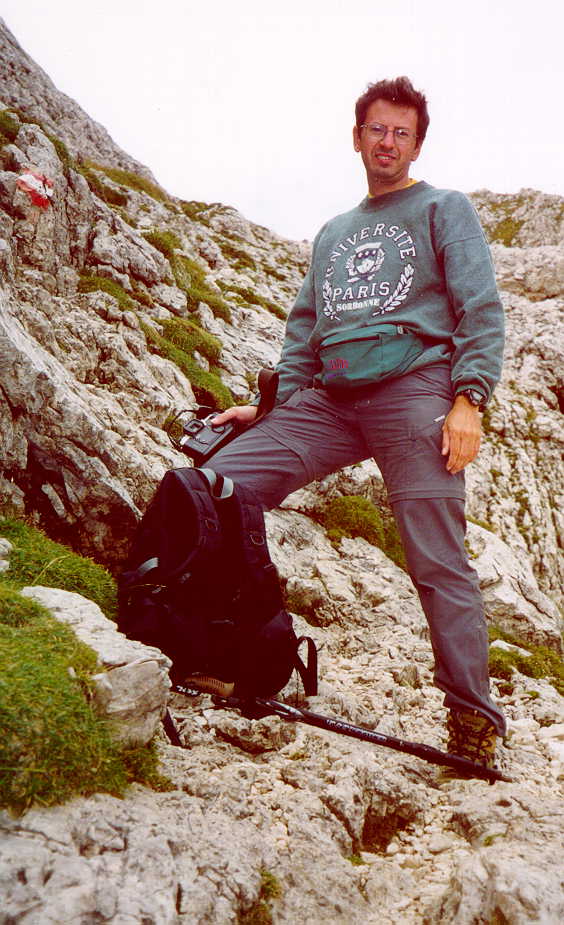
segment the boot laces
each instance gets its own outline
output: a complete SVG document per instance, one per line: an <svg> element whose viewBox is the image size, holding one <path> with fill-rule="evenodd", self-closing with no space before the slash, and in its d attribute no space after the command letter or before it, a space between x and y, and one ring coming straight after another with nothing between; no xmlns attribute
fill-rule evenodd
<svg viewBox="0 0 564 925"><path fill-rule="evenodd" d="M447 748L449 752L486 766L493 767L494 763L496 740L497 736L495 728L488 718L476 712L450 711L447 719L448 741Z"/></svg>

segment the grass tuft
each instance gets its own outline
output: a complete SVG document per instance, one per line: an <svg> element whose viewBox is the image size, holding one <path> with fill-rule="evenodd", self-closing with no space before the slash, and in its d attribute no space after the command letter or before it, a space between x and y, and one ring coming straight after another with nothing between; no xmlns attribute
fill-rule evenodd
<svg viewBox="0 0 564 925"><path fill-rule="evenodd" d="M33 805L52 806L78 795L86 796L101 791L122 797L130 781L136 781L161 790L172 786L159 772L158 756L154 744L127 750L113 741L106 721L91 707L92 675L100 670L96 653L76 637L71 628L58 621L42 605L18 593L24 585L39 583L77 592L94 601L111 617L115 612L115 584L108 572L91 560L80 557L27 524L3 517L0 521L0 535L10 540L14 547L9 557L10 569L0 576L0 789L0 805L20 815Z"/></svg>
<svg viewBox="0 0 564 925"><path fill-rule="evenodd" d="M114 297L123 311L134 311L136 307L134 302L121 285L114 280L94 274L88 273L83 273L80 277L78 285L78 291L82 293L86 293L98 291L103 291Z"/></svg>
<svg viewBox="0 0 564 925"><path fill-rule="evenodd" d="M494 626L488 628L490 641L501 639L511 644L527 649L530 655L524 655L516 651L509 651L496 647L490 647L489 658L489 671L491 676L507 681L511 681L514 669L528 677L539 679L546 679L564 697L564 661L558 653L545 646L531 646L528 642L520 640Z"/></svg>
<svg viewBox="0 0 564 925"><path fill-rule="evenodd" d="M14 142L18 134L20 126L20 121L14 114L7 109L5 109L0 111L0 146Z"/></svg>
<svg viewBox="0 0 564 925"><path fill-rule="evenodd" d="M149 195L153 199L166 203L170 202L168 194L156 184L144 177L139 175L132 171L100 164L95 162L87 161L84 166L89 169L98 171L103 173L111 180L118 185Z"/></svg>
<svg viewBox="0 0 564 925"><path fill-rule="evenodd" d="M229 307L221 296L209 286L206 280L204 271L197 262L184 255L174 254L171 260L171 265L177 285L186 293L189 309L195 312L200 302L206 303L211 309L214 315L228 322L232 321Z"/></svg>
<svg viewBox="0 0 564 925"><path fill-rule="evenodd" d="M82 557L63 545L55 542L38 529L13 518L0 518L0 536L7 538L14 547L9 557L10 569L1 579L17 590L27 585L42 585L78 593L97 604L108 619L116 619L117 607L117 593L115 580L105 568L91 559Z"/></svg>
<svg viewBox="0 0 564 925"><path fill-rule="evenodd" d="M181 248L181 242L177 235L173 232L168 230L155 230L143 233L143 235L148 242L163 254L169 261L174 255L175 250Z"/></svg>
<svg viewBox="0 0 564 925"><path fill-rule="evenodd" d="M230 295L234 293L233 300L242 306L253 305L259 305L284 322L287 318L287 314L281 306L264 297L254 290L248 287L244 287L229 283L223 283L222 288L225 293Z"/></svg>
<svg viewBox="0 0 564 925"><path fill-rule="evenodd" d="M205 214L210 207L208 203L197 201L190 201L180 200L180 206L184 214L191 220L206 224L209 224L209 220Z"/></svg>
<svg viewBox="0 0 564 925"><path fill-rule="evenodd" d="M181 250L182 244L178 236L173 231L157 229L144 233L144 237L169 260L173 276L177 286L185 293L187 300L187 306L190 311L196 311L200 302L206 303L211 309L214 316L223 318L227 322L231 322L231 313L229 307L221 296L207 283L204 270L196 261L177 251Z"/></svg>
<svg viewBox="0 0 564 925"><path fill-rule="evenodd" d="M109 205L118 206L124 206L128 203L128 198L127 194L103 182L92 168L82 165L76 165L76 169L83 175L87 182L91 191L99 198Z"/></svg>
<svg viewBox="0 0 564 925"><path fill-rule="evenodd" d="M238 925L272 925L273 920L271 909L271 903L282 895L281 886L276 876L264 868L261 872L261 886L259 895L257 901L247 910L239 914L237 921Z"/></svg>
<svg viewBox="0 0 564 925"><path fill-rule="evenodd" d="M182 372L190 382L197 400L201 404L209 405L217 410L223 410L235 403L234 396L221 380L217 372L212 369L208 371L201 368L191 354L171 340L167 334L161 335L151 325L141 322L141 326L150 349L173 362ZM211 335L206 336L206 332L199 331L200 340L196 341L198 328L194 325L179 325L180 318L163 323L163 331L168 332L177 341L185 344L199 342L198 350L205 354L211 350Z"/></svg>
<svg viewBox="0 0 564 925"><path fill-rule="evenodd" d="M398 531L392 515L385 516L369 499L353 495L336 498L329 502L321 513L315 516L325 528L331 542L337 545L344 536L363 538L380 549L397 565L404 570L407 570L405 559Z"/></svg>

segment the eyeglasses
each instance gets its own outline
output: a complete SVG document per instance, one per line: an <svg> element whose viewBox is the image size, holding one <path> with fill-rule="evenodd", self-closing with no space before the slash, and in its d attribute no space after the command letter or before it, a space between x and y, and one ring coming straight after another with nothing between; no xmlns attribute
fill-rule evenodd
<svg viewBox="0 0 564 925"><path fill-rule="evenodd" d="M407 129L399 127L392 129L380 123L365 123L360 126L361 129L366 129L369 139L373 141L382 141L387 135L389 131L393 132L394 138L398 145L406 145L416 136Z"/></svg>

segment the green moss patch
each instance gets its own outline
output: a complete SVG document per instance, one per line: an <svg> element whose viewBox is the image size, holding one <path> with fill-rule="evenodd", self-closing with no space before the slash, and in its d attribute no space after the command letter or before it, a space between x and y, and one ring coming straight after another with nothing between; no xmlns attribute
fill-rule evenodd
<svg viewBox="0 0 564 925"><path fill-rule="evenodd" d="M517 221L510 217L506 217L495 225L491 232L491 238L492 242L498 242L507 247L513 246L517 236L525 221Z"/></svg>
<svg viewBox="0 0 564 925"><path fill-rule="evenodd" d="M526 648L530 655L524 655L517 651L506 650L498 647L490 647L489 658L489 670L491 676L507 682L512 680L514 669L528 677L547 680L564 697L564 661L558 653L545 646L531 646L526 642L522 642L495 627L489 627L490 640L503 639L511 644Z"/></svg>
<svg viewBox="0 0 564 925"><path fill-rule="evenodd" d="M114 297L123 311L129 310L133 311L136 307L135 303L119 283L113 280L93 274L87 273L83 273L80 277L78 285L78 292L85 293L99 291L103 291Z"/></svg>
<svg viewBox="0 0 564 925"><path fill-rule="evenodd" d="M14 547L10 555L10 568L4 576L0 576L0 586L6 583L15 590L25 586L38 585L57 588L78 593L97 604L108 618L115 619L117 611L117 594L115 581L109 572L102 566L90 559L82 557L63 545L56 543L39 530L18 520L0 517L0 536L8 539Z"/></svg>
<svg viewBox="0 0 564 925"><path fill-rule="evenodd" d="M383 551L400 568L407 570L400 538L392 515L385 514L366 498L352 495L333 499L317 517L327 531L329 539L337 545L344 536L363 538Z"/></svg>
<svg viewBox="0 0 564 925"><path fill-rule="evenodd" d="M209 225L209 220L205 213L211 207L208 203L197 201L190 201L180 200L180 207L185 215L193 221L196 221L204 224Z"/></svg>
<svg viewBox="0 0 564 925"><path fill-rule="evenodd" d="M166 192L153 182L144 177L139 175L132 171L100 164L95 162L87 161L84 166L87 168L101 172L119 186L126 187L145 194L156 200L167 203L170 201Z"/></svg>
<svg viewBox="0 0 564 925"><path fill-rule="evenodd" d="M96 172L90 168L83 165L77 165L76 168L86 180L92 192L103 201L112 206L124 206L128 203L128 198L127 194L103 182Z"/></svg>
<svg viewBox="0 0 564 925"><path fill-rule="evenodd" d="M282 320L286 321L287 315L283 308L275 303L264 297L254 290L248 287L244 287L229 283L219 283L225 294L242 306L255 305L259 305Z"/></svg>
<svg viewBox="0 0 564 925"><path fill-rule="evenodd" d="M20 126L20 120L12 113L8 109L0 110L0 146L14 142L18 134Z"/></svg>
<svg viewBox="0 0 564 925"><path fill-rule="evenodd" d="M164 320L161 324L163 335L168 341L190 355L196 350L212 363L218 362L221 352L221 341L188 319L175 318Z"/></svg>
<svg viewBox="0 0 564 925"><path fill-rule="evenodd" d="M255 271L256 267L255 261L245 249L237 246L232 240L216 239L224 257L240 271L250 270Z"/></svg>
<svg viewBox="0 0 564 925"><path fill-rule="evenodd" d="M188 310L194 311L198 308L199 302L203 302L209 306L216 317L222 317L226 322L231 322L231 313L229 307L221 296L207 284L204 270L196 261L178 252L183 245L176 233L166 229L157 229L145 233L144 237L169 260L173 277L177 286L186 294Z"/></svg>
<svg viewBox="0 0 564 925"><path fill-rule="evenodd" d="M155 745L127 750L112 741L106 721L91 707L92 675L100 670L96 653L76 637L71 628L58 621L44 608L32 600L21 596L19 589L23 584L40 583L79 592L99 603L110 614L115 608L115 585L110 575L90 560L84 559L50 540L39 531L21 522L4 518L0 520L0 534L13 542L9 571L0 576L0 788L0 805L20 814L33 805L53 806L72 797L101 791L121 796L130 782L135 780L161 790L172 786L160 775Z"/></svg>
<svg viewBox="0 0 564 925"><path fill-rule="evenodd" d="M197 341L197 329L196 325L186 326L179 325L176 319L165 323L162 336L151 326L141 322L141 326L150 349L173 362L183 373L190 382L198 402L222 410L235 404L235 399L229 389L223 384L217 371L212 368L208 371L202 369L191 354L170 339L166 331L176 340L186 345ZM197 349L203 353L210 350L210 334L206 339L205 332L199 332L201 337Z"/></svg>
<svg viewBox="0 0 564 925"><path fill-rule="evenodd" d="M167 230L152 230L154 231L145 232L143 236L148 241L166 257L170 260L173 256L176 249L180 249L182 245L180 240L174 232Z"/></svg>

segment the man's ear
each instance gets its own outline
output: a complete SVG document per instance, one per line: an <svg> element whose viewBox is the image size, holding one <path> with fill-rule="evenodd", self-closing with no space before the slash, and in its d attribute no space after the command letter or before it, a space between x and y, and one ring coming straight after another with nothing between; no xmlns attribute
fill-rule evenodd
<svg viewBox="0 0 564 925"><path fill-rule="evenodd" d="M418 145L415 149L413 154L411 157L411 161L413 162L417 160L420 154L422 145L422 142L418 144Z"/></svg>
<svg viewBox="0 0 564 925"><path fill-rule="evenodd" d="M357 153L361 150L360 143L360 134L358 129L356 125L353 128L353 143L354 149Z"/></svg>

